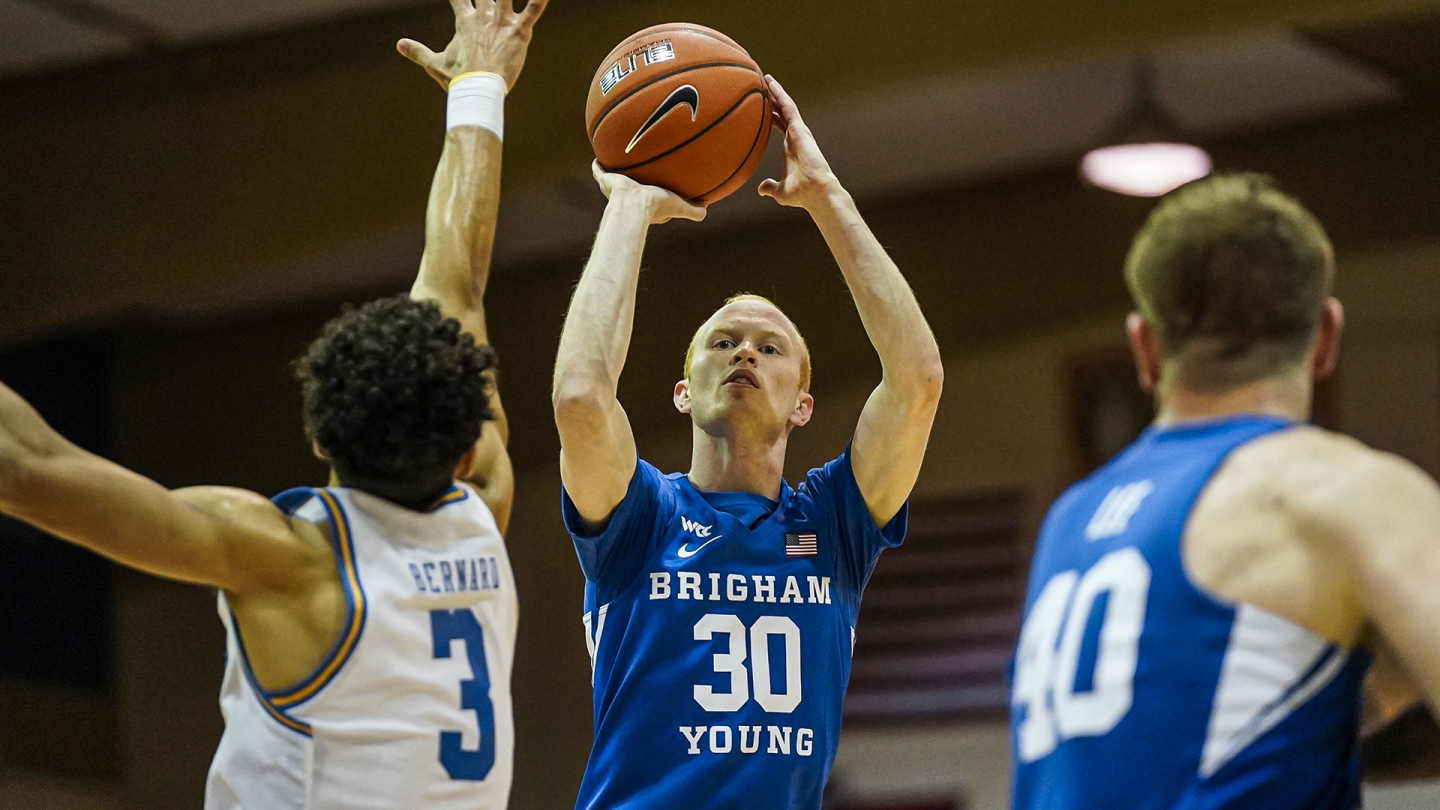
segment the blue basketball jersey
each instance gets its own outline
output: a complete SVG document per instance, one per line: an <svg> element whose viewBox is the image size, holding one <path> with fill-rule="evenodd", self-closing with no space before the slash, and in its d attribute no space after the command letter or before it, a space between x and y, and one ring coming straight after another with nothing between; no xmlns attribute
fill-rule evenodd
<svg viewBox="0 0 1440 810"><path fill-rule="evenodd" d="M626 496L600 535L590 537L567 495L562 498L565 519L587 580L583 622L593 665L594 741L576 806L583 809L704 807L755 810L793 808L816 810L836 751L860 594L882 549L902 542L906 524L905 508L884 529L876 526L854 480L848 452L810 474L797 489L783 484L779 503L737 493L701 493L680 473L666 475L640 460Z"/></svg>
<svg viewBox="0 0 1440 810"><path fill-rule="evenodd" d="M1367 652L1339 647L1290 622L1246 604L1225 605L1193 585L1182 565L1182 536L1196 499L1229 452L1250 440L1292 426L1292 422L1266 417L1242 417L1151 429L1102 469L1070 488L1052 506L1038 539L1013 672L1011 720L1015 808L1033 809L1234 810L1350 810L1359 806L1358 730L1361 685L1371 657Z"/></svg>

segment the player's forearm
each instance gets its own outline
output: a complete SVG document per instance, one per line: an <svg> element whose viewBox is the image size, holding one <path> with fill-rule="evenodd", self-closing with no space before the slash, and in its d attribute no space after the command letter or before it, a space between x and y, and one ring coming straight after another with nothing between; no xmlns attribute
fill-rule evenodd
<svg viewBox="0 0 1440 810"><path fill-rule="evenodd" d="M570 304L558 349L553 391L557 412L563 403L578 400L613 400L628 352L640 264L649 225L649 208L642 197L616 193L606 207L593 249Z"/></svg>
<svg viewBox="0 0 1440 810"><path fill-rule="evenodd" d="M822 198L808 209L845 277L865 329L881 360L886 385L894 388L907 399L938 399L943 376L940 353L932 332L908 283L863 219L848 193L836 182Z"/></svg>
<svg viewBox="0 0 1440 810"><path fill-rule="evenodd" d="M478 318L486 285L495 235L499 200L502 144L495 134L481 127L457 127L447 131L443 151L432 185L427 207L425 252L412 293L413 297L437 300L446 316L455 317L474 330L483 331L483 319ZM477 333L476 340L487 341L487 335Z"/></svg>

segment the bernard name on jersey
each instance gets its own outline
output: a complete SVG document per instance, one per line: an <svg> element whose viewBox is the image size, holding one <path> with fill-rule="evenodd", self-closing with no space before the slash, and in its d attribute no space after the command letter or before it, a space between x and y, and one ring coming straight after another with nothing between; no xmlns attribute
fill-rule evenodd
<svg viewBox="0 0 1440 810"><path fill-rule="evenodd" d="M420 593L438 594L471 591L488 591L501 589L502 585L499 562L493 555L458 559L417 562L409 562L408 567L415 585Z"/></svg>

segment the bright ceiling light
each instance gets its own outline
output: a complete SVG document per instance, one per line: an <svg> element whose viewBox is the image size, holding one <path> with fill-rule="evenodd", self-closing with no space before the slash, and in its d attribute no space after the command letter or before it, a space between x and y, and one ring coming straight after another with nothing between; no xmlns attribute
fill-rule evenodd
<svg viewBox="0 0 1440 810"><path fill-rule="evenodd" d="M1095 149L1084 156L1080 166L1081 177L1099 188L1131 196L1156 197L1209 174L1213 167L1212 159L1203 149L1187 143L1165 109L1156 87L1155 65L1147 53L1135 57L1131 70L1131 87L1126 106L1106 140L1110 145Z"/></svg>
<svg viewBox="0 0 1440 810"><path fill-rule="evenodd" d="M1180 143L1153 142L1149 143L1126 143L1097 149L1086 154L1081 163L1081 174L1091 183L1101 188L1126 195L1145 197L1160 196L1184 184L1208 175L1213 170L1213 163L1208 153L1196 146Z"/></svg>

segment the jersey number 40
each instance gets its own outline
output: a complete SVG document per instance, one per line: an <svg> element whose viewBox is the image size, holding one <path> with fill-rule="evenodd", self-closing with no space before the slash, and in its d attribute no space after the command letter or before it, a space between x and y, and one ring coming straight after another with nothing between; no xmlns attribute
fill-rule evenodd
<svg viewBox="0 0 1440 810"><path fill-rule="evenodd" d="M1032 762L1052 753L1061 741L1075 737L1104 735L1114 729L1131 709L1139 646L1152 572L1142 555L1132 547L1107 553L1082 576L1074 570L1058 573L1046 583L1030 609L1022 629L1016 656L1011 706L1025 715L1017 730L1017 754L1020 762ZM1102 595L1105 599L1104 616L1099 622L1098 637L1085 644L1092 631L1092 617ZM1093 667L1081 672L1082 651L1093 650ZM1077 683L1082 674L1088 676L1089 688Z"/></svg>

